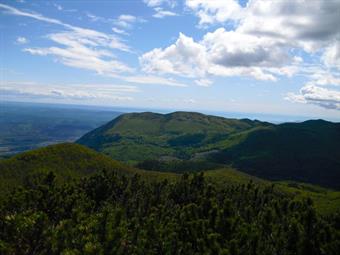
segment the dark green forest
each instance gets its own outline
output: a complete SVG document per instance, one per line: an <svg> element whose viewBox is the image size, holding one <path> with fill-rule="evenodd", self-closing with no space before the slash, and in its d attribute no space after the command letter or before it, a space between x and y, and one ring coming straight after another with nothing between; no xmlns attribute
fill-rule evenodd
<svg viewBox="0 0 340 255"><path fill-rule="evenodd" d="M57 184L55 174L51 172L30 176L21 188L17 189L2 201L0 215L0 248L2 254L234 254L250 255L259 254L304 254L308 255L321 254L338 254L340 246L340 214L321 216L315 211L311 198L300 201L286 195L276 189L274 185L260 186L252 182L235 185L225 185L218 188L206 180L203 173L193 175L183 174L177 181L146 181L137 174L130 177L120 175L113 171L102 171L93 175L62 184Z"/></svg>

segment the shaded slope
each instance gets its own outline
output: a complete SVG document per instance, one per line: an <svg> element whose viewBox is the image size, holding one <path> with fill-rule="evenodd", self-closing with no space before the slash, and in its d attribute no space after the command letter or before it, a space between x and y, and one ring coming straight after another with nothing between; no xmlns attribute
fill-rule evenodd
<svg viewBox="0 0 340 255"><path fill-rule="evenodd" d="M224 152L219 154L217 162L232 163L239 169L253 175L274 180L293 180L297 181L317 184L334 188L340 189L340 124L328 122L320 120L314 120L301 123L289 123L258 130L251 132L237 145L227 148Z"/></svg>

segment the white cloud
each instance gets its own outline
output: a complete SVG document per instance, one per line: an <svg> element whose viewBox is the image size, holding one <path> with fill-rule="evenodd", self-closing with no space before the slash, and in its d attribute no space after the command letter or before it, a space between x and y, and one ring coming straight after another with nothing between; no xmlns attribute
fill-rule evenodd
<svg viewBox="0 0 340 255"><path fill-rule="evenodd" d="M95 71L99 74L104 75L115 75L121 72L129 72L133 70L123 63L115 59L112 53L107 49L114 49L129 50L121 42L112 37L107 36L106 34L97 33L91 34L85 33L81 30L74 31L70 31L57 33L48 35L47 38L64 47L35 48L26 48L24 51L34 55L38 55L42 56L51 55L55 57L59 61L65 65L73 67Z"/></svg>
<svg viewBox="0 0 340 255"><path fill-rule="evenodd" d="M333 90L311 84L310 85L306 85L301 88L299 93L298 94L292 93L288 93L285 99L293 102L311 104L319 106L327 109L340 110L340 91L338 90L333 89Z"/></svg>
<svg viewBox="0 0 340 255"><path fill-rule="evenodd" d="M340 71L340 35L339 37L339 41L333 43L326 48L322 58L326 66L330 67L334 67L339 69Z"/></svg>
<svg viewBox="0 0 340 255"><path fill-rule="evenodd" d="M0 3L0 8L4 9L7 13L14 15L28 17L38 20L54 24L61 25L68 28L72 29L73 27L73 26L66 24L56 19L49 18L44 16L40 14L27 12L26 11L22 11L13 7L3 4Z"/></svg>
<svg viewBox="0 0 340 255"><path fill-rule="evenodd" d="M24 51L34 55L39 55L43 56L52 55L60 62L68 66L95 71L99 74L111 76L114 76L121 72L129 72L133 70L125 64L117 60L111 51L113 49L123 51L130 51L130 48L126 45L116 36L112 34L108 34L94 30L70 25L59 20L49 18L40 14L23 11L17 9L0 3L0 8L5 9L9 14L28 17L45 22L63 26L69 30L47 35L47 38L62 47L55 46L46 48L26 48ZM132 17L124 17L124 19L128 20Z"/></svg>
<svg viewBox="0 0 340 255"><path fill-rule="evenodd" d="M339 40L340 28L338 25L340 22L340 2L337 0L326 0L328 1L316 0L312 1L306 0L289 1L285 0L250 0L245 7L242 7L237 0L222 0L218 1L200 0L187 0L186 4L200 19L199 24L223 24L226 22L232 22L237 28L237 32L275 39L279 42L295 46L302 47L308 51L315 51L322 47L326 46L329 42L335 39Z"/></svg>
<svg viewBox="0 0 340 255"><path fill-rule="evenodd" d="M165 74L165 73L181 75L190 77L199 76L203 76L205 73L203 66L205 66L206 56L206 52L204 46L200 44L195 42L192 38L188 37L181 33L180 34L178 40L172 45L164 49L157 48L151 51L146 53L140 57L140 62L142 66L143 71L150 73L158 73Z"/></svg>
<svg viewBox="0 0 340 255"><path fill-rule="evenodd" d="M133 24L137 22L138 21L143 21L142 19L138 19L135 16L126 14L121 14L114 22L114 24L119 27L121 27L127 29L132 28Z"/></svg>
<svg viewBox="0 0 340 255"><path fill-rule="evenodd" d="M163 18L169 16L178 16L178 14L174 12L166 10L162 10L164 9L160 7L158 7L154 8L154 9L156 13L153 16L153 17L158 18Z"/></svg>
<svg viewBox="0 0 340 255"><path fill-rule="evenodd" d="M200 80L195 80L195 83L199 86L205 87L209 87L211 86L213 82L211 80L207 79L198 79Z"/></svg>
<svg viewBox="0 0 340 255"><path fill-rule="evenodd" d="M128 35L130 34L125 31L121 29L119 29L115 27L114 28L113 26L112 31L118 34L124 35Z"/></svg>
<svg viewBox="0 0 340 255"><path fill-rule="evenodd" d="M318 70L316 71L310 75L311 81L308 83L313 84L325 86L340 86L340 75L338 74L333 74L328 71L320 70Z"/></svg>
<svg viewBox="0 0 340 255"><path fill-rule="evenodd" d="M27 44L29 42L27 38L23 37L17 37L16 42L18 44Z"/></svg>
<svg viewBox="0 0 340 255"><path fill-rule="evenodd" d="M173 74L191 77L205 77L207 74L219 76L232 76L239 75L250 76L260 80L276 80L275 75L288 75L294 71L288 68L292 61L292 59L285 48L280 48L273 43L250 35L240 34L233 31L226 31L223 27L211 33L207 33L200 42L195 42L192 38L180 33L179 37L175 43L164 49L157 48L151 51L146 53L140 57L140 62L144 71L150 73ZM238 43L242 40L242 44Z"/></svg>
<svg viewBox="0 0 340 255"><path fill-rule="evenodd" d="M176 1L174 0L144 0L142 1L150 7L155 7L160 6L166 4L173 8L176 4Z"/></svg>
<svg viewBox="0 0 340 255"><path fill-rule="evenodd" d="M241 6L237 0L222 0L218 1L202 0L188 0L184 3L199 17L199 25L229 24L227 28L221 27L212 32L206 33L201 40L196 41L190 37L181 33L175 43L162 49L156 48L143 54L140 58L140 62L144 71L150 73L171 74L195 78L199 81L208 75L223 76L246 76L261 80L275 81L281 76L291 77L300 72L305 62L300 56L294 55L304 51L310 54L321 52L323 62L330 68L339 68L340 50L340 14L340 2L335 0L324 1L318 0L314 1L300 0L295 1L277 0L250 0L245 7ZM320 77L318 84L322 82Z"/></svg>
<svg viewBox="0 0 340 255"><path fill-rule="evenodd" d="M242 14L242 8L237 1L233 0L223 0L225 1L220 0L216 1L208 0L186 0L185 5L193 10L200 20L199 22L201 25L206 24L210 24L218 22L221 23L225 22L229 20L236 20L241 18Z"/></svg>
<svg viewBox="0 0 340 255"><path fill-rule="evenodd" d="M44 84L33 82L23 82L7 81L0 83L0 90L3 97L18 96L22 97L39 98L48 99L46 98L57 99L84 100L101 100L124 101L130 101L134 99L130 95L139 92L138 87L127 85L105 84Z"/></svg>
<svg viewBox="0 0 340 255"><path fill-rule="evenodd" d="M177 81L173 79L161 77L159 76L146 75L148 76L142 75L138 75L140 76L131 76L119 77L119 78L128 82L134 83L147 84L152 84L168 86L181 87L186 87L187 85L183 83Z"/></svg>
<svg viewBox="0 0 340 255"><path fill-rule="evenodd" d="M64 8L60 5L55 3L53 3L53 5L56 9L57 7L57 10L62 11L63 9Z"/></svg>

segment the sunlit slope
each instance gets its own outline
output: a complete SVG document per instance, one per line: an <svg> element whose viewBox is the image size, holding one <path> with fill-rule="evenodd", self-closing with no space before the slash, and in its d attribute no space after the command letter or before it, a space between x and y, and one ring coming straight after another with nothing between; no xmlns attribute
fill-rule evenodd
<svg viewBox="0 0 340 255"><path fill-rule="evenodd" d="M164 156L172 157L178 159L188 159L195 156L196 153L204 152L218 148L225 145L221 141L231 138L233 134L252 129L265 126L270 126L270 124L257 121L230 119L189 112L177 112L169 114L159 114L146 112L144 113L137 113L125 114L117 118L103 126L88 133L78 140L78 143L85 145L98 151L103 152L115 159L130 162L137 162L149 159L157 159Z"/></svg>
<svg viewBox="0 0 340 255"><path fill-rule="evenodd" d="M30 176L44 172L54 172L56 175L58 180L62 182L86 176L99 171L114 171L120 174L132 175L138 172L150 179L158 179L163 177L171 178L175 174L167 173L156 173L145 171L135 169L90 149L80 145L71 143L65 143L63 144L53 145L46 147L19 154L8 159L0 160L0 189L4 192L20 185L29 179Z"/></svg>

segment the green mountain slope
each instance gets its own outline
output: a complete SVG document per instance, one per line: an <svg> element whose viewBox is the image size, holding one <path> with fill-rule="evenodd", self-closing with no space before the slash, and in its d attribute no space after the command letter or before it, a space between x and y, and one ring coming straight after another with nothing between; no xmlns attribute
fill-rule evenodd
<svg viewBox="0 0 340 255"><path fill-rule="evenodd" d="M169 114L159 114L146 112L144 113L138 113L124 114L103 126L92 131L80 138L77 142L104 153L115 159L134 163L148 159L158 159L164 156L168 158L179 159L188 159L202 152L210 151L216 148L222 147L219 142L228 138L231 142L233 134L252 129L271 125L257 121L229 119L220 117L210 116L197 113L185 112L177 112Z"/></svg>
<svg viewBox="0 0 340 255"><path fill-rule="evenodd" d="M289 123L277 125L258 121L230 119L187 112L177 112L170 114L140 113L124 114L103 126L88 133L78 140L79 143L104 153L114 159L134 164L144 169L180 172L184 170L197 170L221 168L221 164L226 165L231 165L240 170L264 178L274 180L290 180L311 183L333 188L340 189L340 147L338 143L340 139L340 124L319 120L313 120L300 123Z"/></svg>
<svg viewBox="0 0 340 255"><path fill-rule="evenodd" d="M173 182L179 180L181 175L173 173L140 170L121 163L97 152L80 145L68 143L64 143L34 150L16 155L9 159L0 160L0 190L2 191L0 195L0 201L15 189L20 186L30 186L32 181L36 183L38 177L53 172L56 177L56 181L60 184L72 182L73 179L89 176L105 171L112 172L129 177L138 174L145 182L158 182L166 180ZM323 214L328 214L340 209L340 192L330 190L311 185L307 185L298 183L289 183L281 182L275 184L278 190L291 197L296 197L299 201L308 197L313 199L316 209ZM247 185L250 181L261 186L269 186L274 183L237 171L230 167L225 167L220 169L205 171L204 175L207 181L217 187L223 188L227 186L242 185Z"/></svg>
<svg viewBox="0 0 340 255"><path fill-rule="evenodd" d="M217 162L232 163L236 167L253 175L274 180L292 180L309 183L313 183L338 189L340 189L340 124L332 123L320 120L302 122L300 123L291 123L283 124L264 129L254 131L249 133L244 140L240 141L237 145L227 148L219 154Z"/></svg>
<svg viewBox="0 0 340 255"><path fill-rule="evenodd" d="M0 185L1 195L5 195L6 191L10 191L14 187L21 185L42 173L54 172L57 178L57 181L62 182L68 181L93 174L100 171L114 171L121 174L132 175L138 172L150 179L167 178L172 178L176 174L166 173L155 173L147 171L137 170L90 149L80 145L71 143L53 145L22 153L7 159L0 160Z"/></svg>

